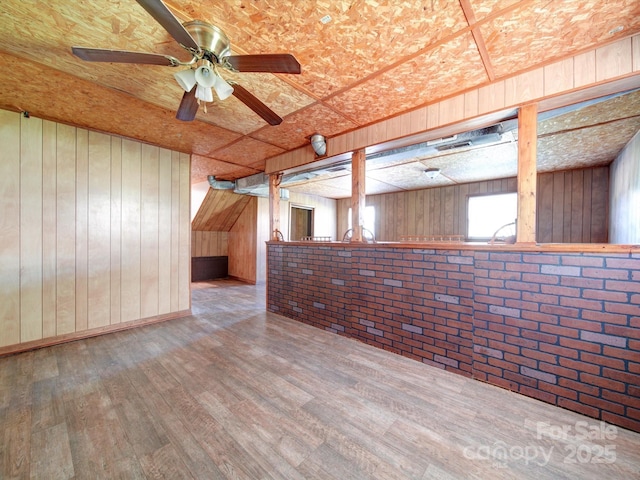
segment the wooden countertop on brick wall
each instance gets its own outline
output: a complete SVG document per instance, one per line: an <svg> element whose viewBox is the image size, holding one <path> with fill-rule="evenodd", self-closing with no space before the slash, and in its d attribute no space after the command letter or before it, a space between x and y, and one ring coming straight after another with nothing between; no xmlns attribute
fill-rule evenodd
<svg viewBox="0 0 640 480"><path fill-rule="evenodd" d="M382 247L397 248L448 250L472 250L503 251L554 252L597 253L635 253L640 254L640 245L604 244L507 244L490 245L485 243L464 242L454 243L390 242L360 243L340 242L336 241L330 242L290 242L268 241L268 245L299 246L346 247L351 248L378 248Z"/></svg>

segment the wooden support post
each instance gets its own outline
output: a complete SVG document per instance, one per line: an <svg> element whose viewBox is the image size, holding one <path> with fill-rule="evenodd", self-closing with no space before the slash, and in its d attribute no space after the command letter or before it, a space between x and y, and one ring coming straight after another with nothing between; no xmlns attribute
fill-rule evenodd
<svg viewBox="0 0 640 480"><path fill-rule="evenodd" d="M278 232L280 232L280 182L282 178L282 174L271 174L269 177L269 207L270 229L270 240L274 241L281 240L278 236Z"/></svg>
<svg viewBox="0 0 640 480"><path fill-rule="evenodd" d="M536 166L537 146L537 103L520 106L518 117L518 170L517 177L518 199L518 209L516 239L516 243L536 243L536 181L537 170Z"/></svg>
<svg viewBox="0 0 640 480"><path fill-rule="evenodd" d="M358 150L353 153L352 158L352 225L353 229L352 242L363 242L363 234L364 214L366 197L365 188L365 183L366 159L364 150Z"/></svg>

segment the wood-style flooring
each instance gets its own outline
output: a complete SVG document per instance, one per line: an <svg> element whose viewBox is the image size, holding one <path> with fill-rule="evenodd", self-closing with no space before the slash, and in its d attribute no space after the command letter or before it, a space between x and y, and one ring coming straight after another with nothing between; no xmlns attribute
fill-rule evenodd
<svg viewBox="0 0 640 480"><path fill-rule="evenodd" d="M263 288L226 280L193 285L193 316L26 353L0 358L0 479L194 478L287 479L455 479L460 478L503 479L640 479L640 435L494 387L447 372L266 312Z"/></svg>

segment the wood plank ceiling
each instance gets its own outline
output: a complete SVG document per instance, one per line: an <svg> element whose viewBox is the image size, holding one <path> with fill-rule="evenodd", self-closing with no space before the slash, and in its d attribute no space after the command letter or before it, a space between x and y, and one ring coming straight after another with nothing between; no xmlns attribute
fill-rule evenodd
<svg viewBox="0 0 640 480"><path fill-rule="evenodd" d="M562 0L436 0L414 1L382 0L320 0L310 1L274 0L169 0L165 2L181 21L200 19L221 27L231 39L233 54L292 52L302 65L302 75L224 72L225 79L239 82L285 119L281 125L272 128L234 97L210 105L206 114L200 109L196 121L187 123L174 118L183 93L171 75L177 70L167 67L84 62L71 54L72 45L168 54L186 60L184 52L135 0L96 0L88 3L71 0L2 0L0 10L0 108L26 112L39 117L124 136L192 154L192 182L204 181L209 173L229 181L264 171L265 159L309 143L308 139L315 131L331 137L464 91L640 32L640 1Z"/></svg>

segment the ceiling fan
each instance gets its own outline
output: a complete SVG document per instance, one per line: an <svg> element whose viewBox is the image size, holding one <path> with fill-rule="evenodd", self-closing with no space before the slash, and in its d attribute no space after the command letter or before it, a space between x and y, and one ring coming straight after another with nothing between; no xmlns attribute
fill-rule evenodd
<svg viewBox="0 0 640 480"><path fill-rule="evenodd" d="M185 91L176 116L181 121L194 121L200 103L213 101L213 89L221 100L233 95L271 125L278 125L283 121L277 114L250 92L235 82L229 83L220 76L218 69L223 68L235 72L255 72L300 74L302 70L299 63L292 54L271 54L231 55L230 41L221 29L214 25L197 20L181 23L161 0L135 0L193 57L189 61L183 62L172 56L159 54L95 48L72 47L73 54L85 61L144 64L168 66L186 66L190 67L175 74L176 80Z"/></svg>

